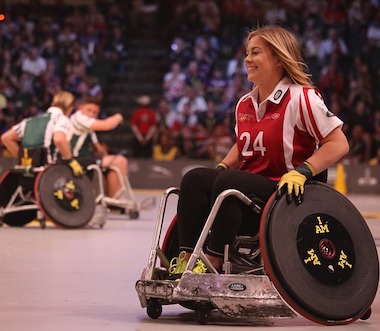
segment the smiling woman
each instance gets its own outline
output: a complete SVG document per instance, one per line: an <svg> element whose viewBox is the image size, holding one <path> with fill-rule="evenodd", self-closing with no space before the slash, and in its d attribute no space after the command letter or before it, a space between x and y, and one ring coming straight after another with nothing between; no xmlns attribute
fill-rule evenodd
<svg viewBox="0 0 380 331"><path fill-rule="evenodd" d="M236 106L235 115L236 122L235 131L237 140L216 169L199 168L188 172L182 179L178 209L179 248L184 251L172 264L171 273L182 273L215 200L223 190L234 188L249 196L254 196L265 202L277 189L279 194L286 193L288 203L302 204L305 182L319 174L323 175L325 170L343 157L348 151L347 140L341 129L343 122L335 116L327 116L328 110L321 97L312 84L301 56L301 48L294 35L286 29L276 26L264 26L250 32L247 37L245 62L248 80L255 84L253 90L241 97ZM205 255L216 270L221 270L224 245L232 243L240 227L248 222L257 228L259 222L253 211L236 198L232 197L223 202L214 222Z"/></svg>

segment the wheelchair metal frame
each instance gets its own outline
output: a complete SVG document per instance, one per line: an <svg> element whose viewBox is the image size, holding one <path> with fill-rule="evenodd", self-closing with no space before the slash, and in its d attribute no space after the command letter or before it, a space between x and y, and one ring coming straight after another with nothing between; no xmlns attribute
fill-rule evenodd
<svg viewBox="0 0 380 331"><path fill-rule="evenodd" d="M161 314L163 305L178 304L195 311L197 321L202 324L207 323L211 310L217 310L228 316L235 318L293 318L301 315L314 322L326 325L339 325L351 323L358 319L367 320L371 315L371 305L376 295L379 279L379 261L375 242L365 220L353 204L344 196L329 186L321 182L309 181L308 196L304 200L301 208L295 204L288 203L285 195L278 196L275 191L265 204L255 197L249 197L234 189L228 189L220 193L213 205L193 251L182 275L171 275L168 270L170 264L169 259L178 255L178 237L175 232L177 224L174 218L161 245L161 236L168 197L172 194L180 195L179 188L168 188L162 197L147 266L135 286L142 307L147 309L148 316L156 320ZM222 203L227 197L235 197L260 215L260 227L258 236L248 234L246 243L255 245L240 245L244 239L239 244L237 239L245 235L237 235L231 249L226 244L224 254L223 273L219 273L212 265L203 250L214 221ZM207 267L209 273L197 274L192 271L198 259L202 260ZM240 248L247 251L246 258L240 256ZM254 241L248 238L260 241L259 248ZM162 266L156 265L159 259ZM340 204L341 208L336 208L336 204ZM368 244L362 245L363 240Z"/></svg>
<svg viewBox="0 0 380 331"><path fill-rule="evenodd" d="M103 180L104 176L103 172L100 166L96 164L90 164L87 169L96 173L97 179L95 182L97 192L95 195L95 210L93 218L89 222L89 227L103 227L109 214L109 207L119 208L124 213L128 214L131 219L136 219L139 217L140 207L136 200L128 178L123 176L118 168L112 166L108 168L115 172L119 179L121 186L121 190L126 199L113 198L106 196L104 184ZM36 211L36 220L38 220L41 228L46 228L46 220L35 198L31 192L25 195L23 184L19 184L4 207L0 207L0 220L6 215L12 213L26 211ZM8 171L13 174L20 174L24 176L35 176L46 169L46 166L29 167L29 166L16 165ZM20 201L16 201L19 197Z"/></svg>
<svg viewBox="0 0 380 331"><path fill-rule="evenodd" d="M201 324L205 324L209 318L209 314L212 309L218 309L227 316L236 317L266 318L271 317L294 317L298 315L283 300L266 274L259 275L251 274L231 274L228 258L229 247L226 246L223 269L225 274L219 274L207 258L203 250L208 235L217 213L224 199L232 195L251 207L261 212L261 207L256 204L249 198L238 190L232 189L225 190L217 198L212 208L193 252L182 276L179 280L161 280L159 274L169 267L169 261L160 246L161 236L167 202L170 195L175 194L179 195L179 189L173 187L166 190L161 199L152 245L147 266L143 271L141 279L137 281L135 287L142 307L147 309L147 314L152 318L158 318L162 312L162 305L173 304L187 302L193 302L197 320ZM200 257L211 273L195 274L191 271ZM158 258L165 268L156 267Z"/></svg>
<svg viewBox="0 0 380 331"><path fill-rule="evenodd" d="M131 186L128 177L122 175L121 171L117 167L113 166L106 168L109 169L117 174L121 187L121 192L123 192L126 199L122 199L110 197L106 195L105 190L103 178L104 176L102 168L96 164L92 164L87 167L87 170L94 171L97 175L97 183L99 192L97 194L95 201L97 205L99 204L104 207L112 207L121 209L125 214L128 214L131 219L138 219L141 207L136 200Z"/></svg>
<svg viewBox="0 0 380 331"><path fill-rule="evenodd" d="M83 182L77 187L79 182L74 184L72 181L74 177L68 176L71 172L68 165L58 165L66 169L62 174L63 178L57 178L53 179L56 173L52 167L57 166L54 164L47 164L43 166L32 166L16 165L10 169L3 175L2 179L6 181L4 185L11 185L10 189L14 192L9 192L10 198L1 201L0 212L0 217L1 225L6 224L10 226L21 227L35 220L38 221L43 230L46 226L46 221L51 220L56 226L66 228L78 228L85 227L92 220L87 218L93 215L95 207L95 200L91 203L85 202L93 196L87 193L83 195L84 192L89 192L90 186L84 190ZM51 186L52 192L48 193L39 187L39 183L47 178L54 181ZM67 209L70 205L76 212L81 211L78 215L77 221L71 223L72 217ZM56 206L52 201L46 198L55 193L63 195L56 201L59 201ZM81 209L78 205L79 199L83 199L81 205L84 201L87 209ZM50 177L43 177L46 170ZM7 195L2 192L2 199ZM28 211L35 212L35 214L31 213L23 213ZM46 182L43 187L48 187ZM30 183L25 182L30 179ZM90 185L90 181L85 181ZM54 192L55 188L59 191ZM9 215L8 219L4 218Z"/></svg>
<svg viewBox="0 0 380 331"><path fill-rule="evenodd" d="M35 198L30 196L25 196L23 186L19 184L8 202L5 207L0 207L0 221L2 226L2 219L4 215L16 212L29 211L36 211L36 219L39 221L41 228L45 228L46 222L44 216L37 203ZM45 168L44 166L32 167L26 166L16 165L10 169L10 173L28 175L32 176L44 170ZM15 200L19 197L23 203L30 203L23 205L18 205Z"/></svg>

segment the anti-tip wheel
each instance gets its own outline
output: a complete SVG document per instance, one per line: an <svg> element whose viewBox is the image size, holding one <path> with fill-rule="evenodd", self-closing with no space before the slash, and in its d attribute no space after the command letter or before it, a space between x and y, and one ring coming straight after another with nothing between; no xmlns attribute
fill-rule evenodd
<svg viewBox="0 0 380 331"><path fill-rule="evenodd" d="M130 211L129 214L130 219L138 219L139 217L139 212L137 211Z"/></svg>
<svg viewBox="0 0 380 331"><path fill-rule="evenodd" d="M160 317L162 313L162 305L159 303L157 299L150 299L148 303L147 310L147 314L150 318L155 319L156 319Z"/></svg>
<svg viewBox="0 0 380 331"><path fill-rule="evenodd" d="M196 319L199 324L204 325L209 321L210 317L210 310L204 305L200 303L198 303L195 305L195 309Z"/></svg>

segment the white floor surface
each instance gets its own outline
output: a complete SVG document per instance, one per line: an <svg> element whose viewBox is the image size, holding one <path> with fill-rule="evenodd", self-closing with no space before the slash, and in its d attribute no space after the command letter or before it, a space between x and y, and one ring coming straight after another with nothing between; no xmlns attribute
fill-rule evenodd
<svg viewBox="0 0 380 331"><path fill-rule="evenodd" d="M143 268L147 265L161 193L160 191L136 191L136 197L140 202L147 198L156 197L157 206L150 210L142 210L138 220L125 220L122 215L112 214L103 229L90 229L68 230L57 228L52 225L43 230L34 224L21 228L14 228L3 226L0 230L0 331L7 331L129 331L179 331L246 330L251 327L256 331L265 330L280 330L285 331L306 330L310 331L327 329L332 330L380 330L380 294L378 293L372 307L372 317L365 321L357 321L349 325L328 327L314 323L302 317L291 319L273 319L253 321L228 319L216 311L207 325L199 325L196 321L194 312L177 305L164 306L162 316L156 320L150 319L140 305L135 289L135 283L140 277ZM380 245L380 196L350 195L350 199L365 216L379 249ZM176 197L168 199L167 215L175 215Z"/></svg>

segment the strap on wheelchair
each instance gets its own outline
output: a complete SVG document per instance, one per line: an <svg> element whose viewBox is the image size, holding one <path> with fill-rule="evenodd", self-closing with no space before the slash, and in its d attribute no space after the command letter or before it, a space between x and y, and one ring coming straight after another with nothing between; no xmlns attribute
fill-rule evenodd
<svg viewBox="0 0 380 331"><path fill-rule="evenodd" d="M253 211L258 214L261 214L263 208L265 204L265 202L261 199L256 196L257 195L252 194L248 194L247 196L252 202L251 206L252 206Z"/></svg>
<svg viewBox="0 0 380 331"><path fill-rule="evenodd" d="M46 165L48 162L48 150L45 148L31 148L21 147L19 151L18 164L24 167L38 167Z"/></svg>

